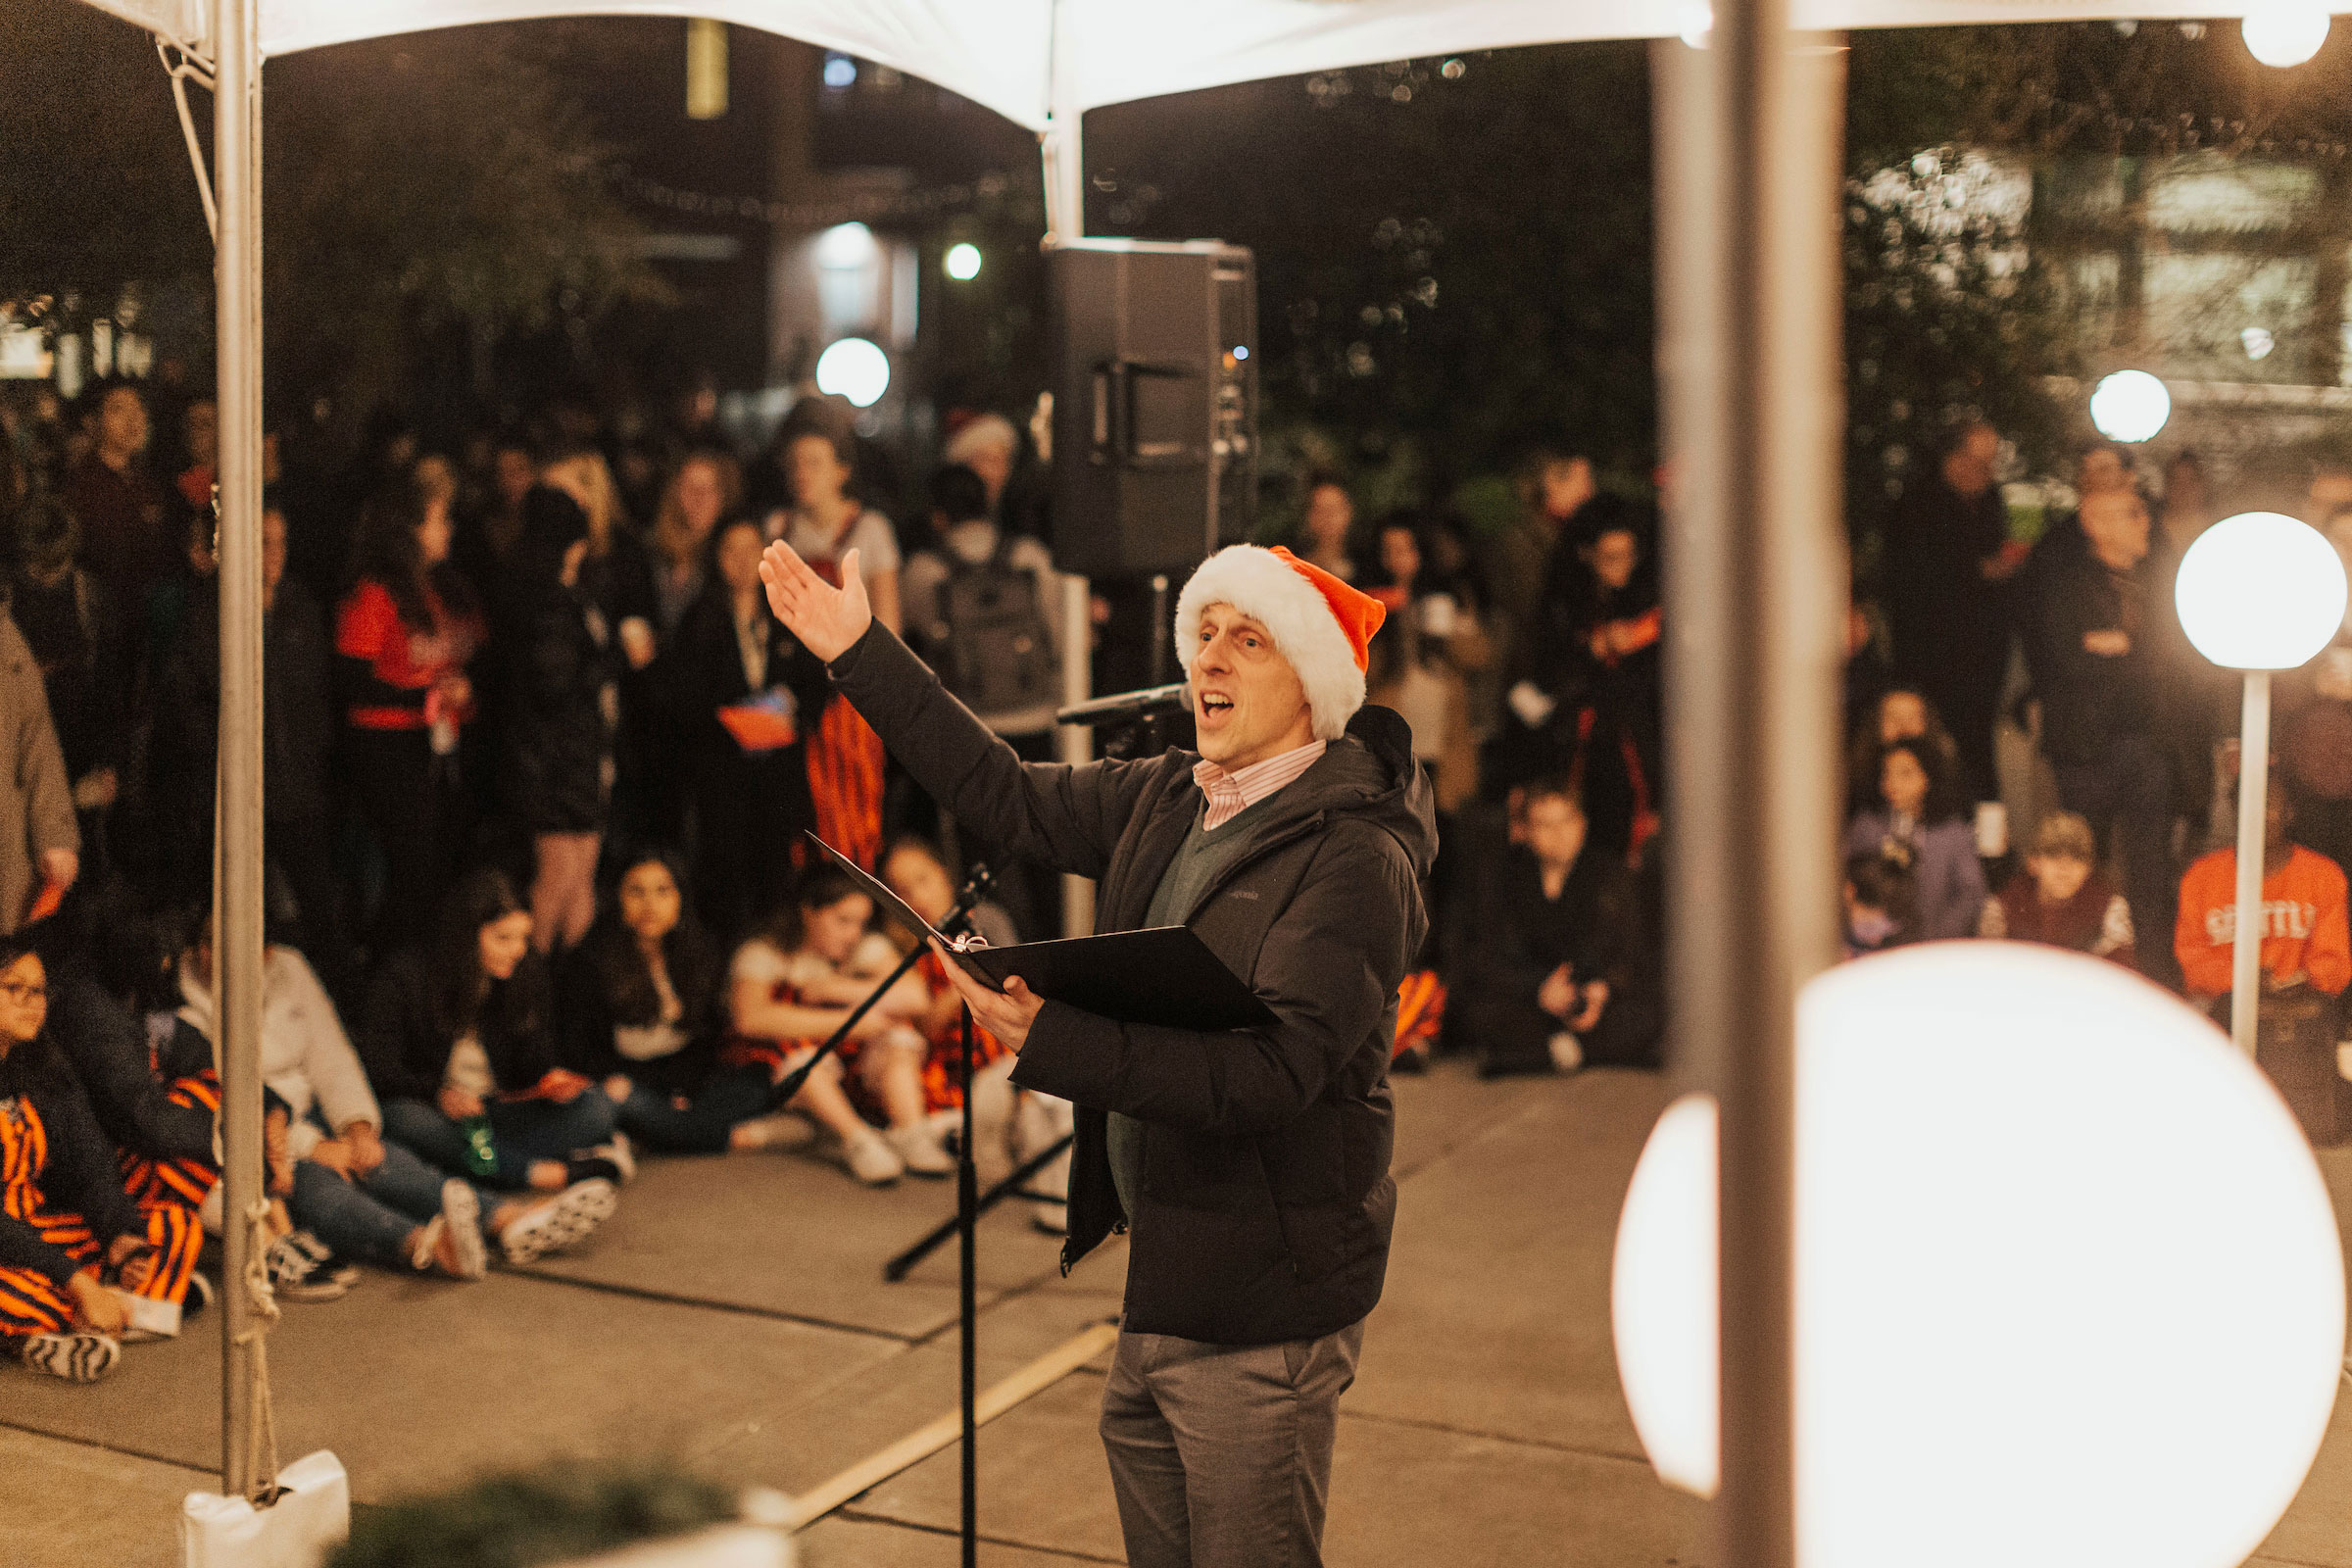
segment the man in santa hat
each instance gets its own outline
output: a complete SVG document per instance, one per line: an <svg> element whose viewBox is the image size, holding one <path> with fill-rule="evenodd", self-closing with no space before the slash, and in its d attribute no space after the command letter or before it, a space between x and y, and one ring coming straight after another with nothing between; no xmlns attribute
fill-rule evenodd
<svg viewBox="0 0 2352 1568"><path fill-rule="evenodd" d="M1123 1323L1101 1420L1131 1565L1147 1568L1318 1564L1339 1396L1352 1381L1365 1318L1381 1295L1395 1208L1392 1106L1386 1080L1397 989L1427 929L1421 890L1437 849L1432 797L1397 714L1364 705L1366 650L1384 615L1380 603L1286 551L1235 545L1206 560L1180 594L1174 631L1191 686L1200 752L1079 765L1021 763L869 611L853 553L835 589L779 543L760 564L771 607L940 805L1017 856L1099 881L1099 932L1187 924L1272 1008L1274 1025L1223 1033L1120 1023L1037 997L1016 979L997 994L948 966L981 1025L1021 1054L1014 1081L1078 1105L1064 1270L1122 1225L1131 1239Z"/></svg>

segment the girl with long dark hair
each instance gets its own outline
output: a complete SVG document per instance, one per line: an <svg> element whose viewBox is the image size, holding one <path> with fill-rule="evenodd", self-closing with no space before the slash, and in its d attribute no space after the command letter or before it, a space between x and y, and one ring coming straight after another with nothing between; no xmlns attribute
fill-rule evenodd
<svg viewBox="0 0 2352 1568"><path fill-rule="evenodd" d="M724 1027L725 950L711 941L689 906L682 867L666 854L649 853L633 857L619 877L612 902L569 961L563 990L566 1059L600 1084L618 1111L621 1128L650 1148L678 1152L713 1152L763 1148L788 1139L798 1120L767 1115L774 1080L762 1063L719 1064L718 1046Z"/></svg>
<svg viewBox="0 0 2352 1568"><path fill-rule="evenodd" d="M1842 848L1847 857L1879 854L1910 871L1914 885L1917 939L1934 940L1974 936L1987 894L1972 825L1964 814L1956 763L1951 755L1927 736L1894 740L1878 748L1867 775L1877 780L1876 800L1851 817Z"/></svg>
<svg viewBox="0 0 2352 1568"><path fill-rule="evenodd" d="M634 1169L626 1145L615 1138L615 1108L590 1080L558 1064L552 984L545 960L531 950L531 915L505 875L486 868L470 874L452 891L433 942L397 954L382 967L362 1018L357 1045L383 1109L385 1136L448 1174L467 1177L492 1190L536 1196L500 1200L485 1218L510 1262L525 1262L582 1241L615 1209L617 1185Z"/></svg>
<svg viewBox="0 0 2352 1568"><path fill-rule="evenodd" d="M441 897L457 848L461 740L476 707L467 666L484 642L485 626L470 589L449 564L451 528L448 516L413 478L401 478L369 497L361 510L347 593L337 609L335 634L344 711L344 752L348 775L385 860L386 881L374 927L379 948L394 945L421 929Z"/></svg>

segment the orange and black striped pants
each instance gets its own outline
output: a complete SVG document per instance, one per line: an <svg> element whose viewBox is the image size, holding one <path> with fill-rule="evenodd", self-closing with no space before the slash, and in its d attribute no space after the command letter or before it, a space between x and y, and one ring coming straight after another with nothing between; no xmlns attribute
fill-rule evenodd
<svg viewBox="0 0 2352 1568"><path fill-rule="evenodd" d="M203 1243L202 1227L193 1210L176 1203L159 1202L142 1206L146 1222L145 1238L156 1250L154 1268L136 1295L176 1302L183 1299ZM46 1274L26 1267L0 1266L0 1339L65 1331L73 1319L70 1296ZM78 1261L99 1258L106 1247L80 1216L68 1212L35 1212L26 1217L48 1243L62 1248Z"/></svg>
<svg viewBox="0 0 2352 1568"><path fill-rule="evenodd" d="M143 1207L159 1202L180 1205L192 1210L200 1206L219 1179L219 1167L208 1157L162 1159L125 1151L120 1155L125 1190ZM217 1116L222 1100L216 1073L209 1069L174 1081L166 1094L172 1103L190 1107L201 1107Z"/></svg>
<svg viewBox="0 0 2352 1568"><path fill-rule="evenodd" d="M844 697L835 694L827 704L805 753L818 837L863 868L872 869L881 847L885 754L883 743Z"/></svg>

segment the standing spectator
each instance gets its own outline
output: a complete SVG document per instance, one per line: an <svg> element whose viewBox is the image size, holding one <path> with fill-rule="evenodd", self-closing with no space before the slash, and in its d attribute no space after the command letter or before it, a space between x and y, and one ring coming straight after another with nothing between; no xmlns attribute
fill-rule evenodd
<svg viewBox="0 0 2352 1568"><path fill-rule="evenodd" d="M99 580L77 564L79 532L71 514L50 498L36 496L20 514L17 564L8 607L38 665L85 842L93 845L103 867L107 821L119 795L128 737L130 677L124 628L118 609Z"/></svg>
<svg viewBox="0 0 2352 1568"><path fill-rule="evenodd" d="M779 439L792 504L768 515L764 532L769 540L782 539L827 581L841 583L847 559L856 554L874 615L895 633L903 629L899 551L890 521L850 493L856 452L846 429L820 412L796 428L789 420ZM834 694L813 722L805 753L819 837L859 864L870 866L881 848L885 755L880 739L842 696Z"/></svg>
<svg viewBox="0 0 2352 1568"><path fill-rule="evenodd" d="M2266 798L2256 1056L2316 1145L2334 1145L2350 1131L2337 1116L2336 1003L2352 980L2352 930L2347 930L2346 876L2335 863L2291 841L2292 807L2286 790L2274 788ZM2190 1000L2206 1006L2226 1028L2230 1024L2232 973L2238 920L2235 849L2214 850L2191 864L2181 883L2175 946Z"/></svg>
<svg viewBox="0 0 2352 1568"><path fill-rule="evenodd" d="M151 428L144 400L135 386L118 382L99 393L96 406L95 442L91 452L68 471L62 494L80 528L82 559L104 583L113 602L123 609L135 629L145 614L150 589L171 570L177 541L170 527L165 492L149 471L146 460Z"/></svg>
<svg viewBox="0 0 2352 1568"><path fill-rule="evenodd" d="M1847 858L1879 854L1908 868L1914 881L1919 940L1937 940L1971 936L1976 932L1987 893L1971 824L1963 815L1954 778L1943 757L1926 741L1906 740L1880 747L1874 771L1879 783L1877 804L1858 812L1849 823L1842 847Z"/></svg>
<svg viewBox="0 0 2352 1568"><path fill-rule="evenodd" d="M1536 454L1523 486L1524 505L1519 518L1493 545L1488 565L1486 594L1513 667L1522 662L1545 585L1545 573L1562 534L1597 492L1592 462L1588 457L1544 450Z"/></svg>
<svg viewBox="0 0 2352 1568"><path fill-rule="evenodd" d="M594 873L612 804L621 659L611 624L583 582L584 567L592 545L587 517L567 495L544 488L530 502L530 520L519 548L506 635L509 644L507 703L501 739L500 793L510 819L531 835L535 866L530 902L534 939L543 955L578 943L595 915Z"/></svg>
<svg viewBox="0 0 2352 1568"><path fill-rule="evenodd" d="M468 587L448 565L452 530L446 514L429 508L421 488L411 478L377 491L361 510L349 590L336 611L335 647L341 675L345 759L351 781L385 862L385 888L373 930L381 952L426 926L445 887L458 846L460 740L475 710L467 666L484 640L484 624Z"/></svg>
<svg viewBox="0 0 2352 1568"><path fill-rule="evenodd" d="M13 619L0 612L0 935L10 935L52 910L79 876L81 844L70 783L36 662Z"/></svg>
<svg viewBox="0 0 2352 1568"><path fill-rule="evenodd" d="M2131 457L2125 449L2112 443L2098 442L2083 449L2078 461L2077 486L2080 499L2132 489L2134 485L2134 471Z"/></svg>
<svg viewBox="0 0 2352 1568"><path fill-rule="evenodd" d="M2011 625L2007 583L2025 562L2027 547L2008 538L2006 512L1993 474L2000 439L1991 426L1981 422L1965 426L1936 468L1908 486L1888 520L1885 546L1887 605L1897 675L1935 702L1958 746L1962 789L1972 801L1994 796L1993 732L2001 687L2010 657Z"/></svg>
<svg viewBox="0 0 2352 1568"><path fill-rule="evenodd" d="M290 917L278 920L332 987L344 983L349 959L339 886L331 863L333 804L328 779L335 730L332 690L334 658L320 608L304 584L288 575L289 545L286 518L272 500L263 514L265 851L293 902ZM171 647L159 656L156 719L150 765L154 793L173 845L174 902L193 901L209 892L220 710L218 596L197 595Z"/></svg>
<svg viewBox="0 0 2352 1568"><path fill-rule="evenodd" d="M1431 776L1441 813L1446 816L1478 793L1477 747L1471 719L1468 674L1486 666L1492 652L1474 608L1425 571L1424 534L1412 514L1399 513L1384 519L1378 533L1378 556L1383 585L1370 591L1388 607L1387 639L1372 644L1368 699L1398 711L1411 729L1414 754Z"/></svg>
<svg viewBox="0 0 2352 1568"><path fill-rule="evenodd" d="M522 1263L581 1241L615 1210L615 1187L632 1167L625 1146L614 1143L615 1109L593 1082L559 1065L553 991L546 963L531 951L530 916L502 873L486 869L472 873L452 891L431 943L396 954L380 970L362 1018L358 1047L384 1113L384 1134L444 1172L501 1191L544 1195L543 1200L501 1203L487 1218L510 1262Z"/></svg>
<svg viewBox="0 0 2352 1568"><path fill-rule="evenodd" d="M824 669L769 612L758 569L764 540L758 522L739 517L720 529L715 556L716 576L683 620L662 667L669 709L686 742L678 760L687 779L696 878L706 924L731 940L786 903L804 833L817 826L807 757L809 719L834 699Z"/></svg>
<svg viewBox="0 0 2352 1568"><path fill-rule="evenodd" d="M173 478L173 539L184 537L187 522L198 517L210 518L214 509L214 488L218 477L219 432L218 404L213 398L198 398L188 403L182 414L182 457L184 465Z"/></svg>
<svg viewBox="0 0 2352 1568"><path fill-rule="evenodd" d="M656 606L656 633L663 641L671 636L707 583L712 539L721 520L733 514L741 503L741 474L734 459L714 450L689 452L679 465L662 493L653 530L651 565Z"/></svg>
<svg viewBox="0 0 2352 1568"><path fill-rule="evenodd" d="M1469 1035L1483 1045L1482 1076L1544 1070L1572 1071L1587 1063L1653 1065L1660 1025L1654 956L1645 950L1633 878L1620 856L1591 852L1587 814L1565 780L1542 780L1527 788L1525 846L1513 848L1490 888L1478 945L1466 954L1461 1007Z"/></svg>
<svg viewBox="0 0 2352 1568"><path fill-rule="evenodd" d="M1866 808L1877 797L1879 783L1875 769L1880 748L1902 740L1919 740L1940 752L1949 772L1958 769L1958 750L1930 700L1914 689L1899 687L1886 691L1872 706L1854 731L1847 751L1848 812Z"/></svg>
<svg viewBox="0 0 2352 1568"><path fill-rule="evenodd" d="M1319 475L1310 479L1298 535L1298 557L1348 582L1353 582L1359 572L1353 556L1355 514L1353 500L1343 482L1333 475Z"/></svg>
<svg viewBox="0 0 2352 1568"><path fill-rule="evenodd" d="M2168 761L2160 735L2155 666L2171 596L2148 580L2149 515L2137 493L2127 486L2085 494L2078 522L2044 535L2028 576L2024 626L2029 663L2040 699L2042 746L2054 769L2061 805L2090 820L2104 850L2121 853L2125 888L2135 931L2163 931L2172 928L2171 798ZM2161 943L2138 950L2144 971L2161 980L2171 971Z"/></svg>
<svg viewBox="0 0 2352 1568"><path fill-rule="evenodd" d="M1982 937L2037 943L2086 953L2134 968L2134 934L2128 903L2110 880L2096 869L2095 838L2087 821L2077 813L2061 811L2046 817L2039 825L2022 870L1984 906L1977 933Z"/></svg>
<svg viewBox="0 0 2352 1568"><path fill-rule="evenodd" d="M985 494L985 512L979 514L994 523L1009 524L1002 514L1002 505L1020 452L1020 436L1010 420L995 413L983 413L967 420L951 435L941 451L941 465L964 466L981 480Z"/></svg>

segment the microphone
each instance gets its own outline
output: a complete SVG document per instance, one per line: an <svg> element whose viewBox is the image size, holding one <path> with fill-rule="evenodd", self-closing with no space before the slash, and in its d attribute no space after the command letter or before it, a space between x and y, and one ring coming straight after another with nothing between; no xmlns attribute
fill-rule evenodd
<svg viewBox="0 0 2352 1568"><path fill-rule="evenodd" d="M1105 696L1059 710L1054 716L1057 724L1103 726L1130 722L1162 713L1189 710L1191 707L1190 683L1179 683Z"/></svg>

